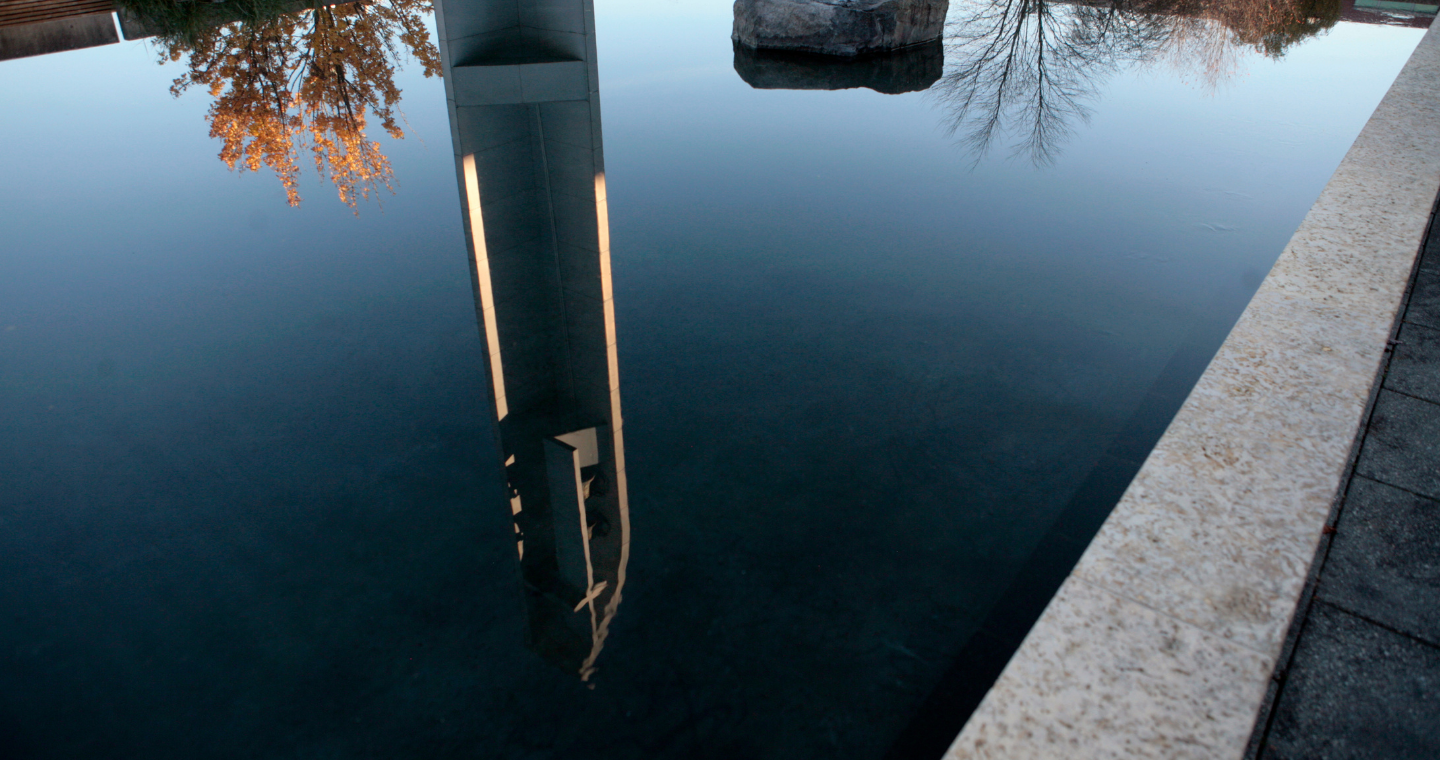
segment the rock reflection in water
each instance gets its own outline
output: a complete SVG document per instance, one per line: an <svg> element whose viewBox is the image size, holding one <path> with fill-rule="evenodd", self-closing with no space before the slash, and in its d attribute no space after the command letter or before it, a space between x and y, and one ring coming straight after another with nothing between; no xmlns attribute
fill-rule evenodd
<svg viewBox="0 0 1440 760"><path fill-rule="evenodd" d="M938 40L942 36L950 0L735 0L733 8L732 40L753 48L807 52L847 57L894 50Z"/></svg>
<svg viewBox="0 0 1440 760"><path fill-rule="evenodd" d="M908 47L897 51L851 58L752 48L737 42L734 46L734 68L743 81L757 89L834 90L864 87L887 94L921 91L933 85L942 76L944 61L943 45L937 41Z"/></svg>

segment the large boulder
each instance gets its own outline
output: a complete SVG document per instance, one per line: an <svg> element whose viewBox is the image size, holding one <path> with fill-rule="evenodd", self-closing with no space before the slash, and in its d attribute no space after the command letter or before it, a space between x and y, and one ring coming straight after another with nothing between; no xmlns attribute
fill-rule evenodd
<svg viewBox="0 0 1440 760"><path fill-rule="evenodd" d="M949 0L735 0L732 39L751 48L799 51L840 56L851 56L897 49L937 40L941 37Z"/></svg>
<svg viewBox="0 0 1440 760"><path fill-rule="evenodd" d="M937 40L889 53L844 58L791 51L756 49L738 43L734 44L734 68L742 79L756 89L831 90L866 87L881 93L894 94L926 90L936 82L942 74L944 57L942 42Z"/></svg>

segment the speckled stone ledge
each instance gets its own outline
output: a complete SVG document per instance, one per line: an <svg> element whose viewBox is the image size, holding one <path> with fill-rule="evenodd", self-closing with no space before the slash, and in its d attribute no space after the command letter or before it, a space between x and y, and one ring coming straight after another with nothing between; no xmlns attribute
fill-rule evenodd
<svg viewBox="0 0 1440 760"><path fill-rule="evenodd" d="M1434 27L1426 34L1166 432L1077 565L953 744L947 759L1240 758L1243 753L1363 417L1440 183L1440 40Z"/></svg>

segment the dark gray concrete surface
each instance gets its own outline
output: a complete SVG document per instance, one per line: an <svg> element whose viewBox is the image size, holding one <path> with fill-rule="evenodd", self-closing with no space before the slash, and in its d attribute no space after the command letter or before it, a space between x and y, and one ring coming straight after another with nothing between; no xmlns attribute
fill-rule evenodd
<svg viewBox="0 0 1440 760"><path fill-rule="evenodd" d="M1355 471L1359 475L1390 484L1433 498L1440 499L1440 404L1392 391L1388 377L1386 384L1378 394Z"/></svg>
<svg viewBox="0 0 1440 760"><path fill-rule="evenodd" d="M1433 402L1440 402L1440 329L1407 322L1402 325L1397 337L1398 342L1392 357L1386 387L1407 395Z"/></svg>
<svg viewBox="0 0 1440 760"><path fill-rule="evenodd" d="M1324 570L1324 584L1316 589L1316 598L1341 609L1347 610L1429 643L1440 645L1440 502L1358 476L1352 480L1346 500L1343 529L1334 535Z"/></svg>
<svg viewBox="0 0 1440 760"><path fill-rule="evenodd" d="M1362 758L1378 760L1434 760L1440 747L1440 727L1435 720L1436 699L1440 699L1440 649L1394 632L1325 602L1313 604L1271 727L1263 758L1306 760Z"/></svg>
<svg viewBox="0 0 1440 760"><path fill-rule="evenodd" d="M1412 291L1407 318L1412 324L1418 324L1440 329L1440 271L1422 269L1418 274Z"/></svg>
<svg viewBox="0 0 1440 760"><path fill-rule="evenodd" d="M1440 759L1440 233L1432 224L1389 362L1385 368L1351 478L1316 557L1311 583L1303 597L1247 756L1261 760Z"/></svg>

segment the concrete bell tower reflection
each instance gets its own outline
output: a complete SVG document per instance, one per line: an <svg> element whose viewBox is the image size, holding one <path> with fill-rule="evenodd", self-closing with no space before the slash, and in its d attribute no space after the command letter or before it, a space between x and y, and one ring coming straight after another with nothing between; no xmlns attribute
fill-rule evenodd
<svg viewBox="0 0 1440 760"><path fill-rule="evenodd" d="M592 0L436 0L436 15L480 328L488 350L488 368L514 520L532 648L548 660L589 679L621 598L629 552L630 529L624 465Z"/></svg>

